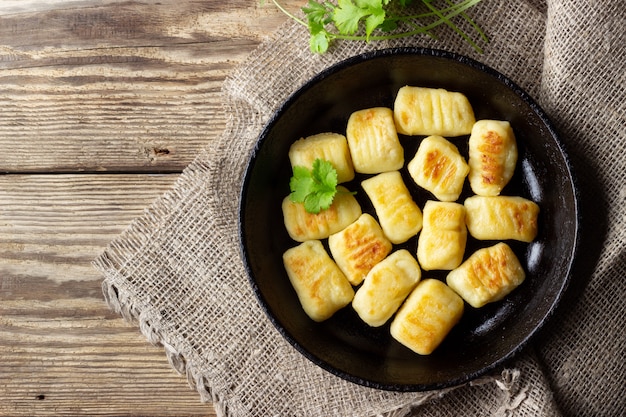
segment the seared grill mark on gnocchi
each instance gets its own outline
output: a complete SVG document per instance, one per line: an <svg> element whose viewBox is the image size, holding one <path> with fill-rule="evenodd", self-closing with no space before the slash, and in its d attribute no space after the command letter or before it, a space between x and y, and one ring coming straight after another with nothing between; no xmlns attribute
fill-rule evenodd
<svg viewBox="0 0 626 417"><path fill-rule="evenodd" d="M486 196L495 196L499 194L512 177L516 166L518 154L515 135L508 121L486 120L479 120L474 125L469 140L469 181L474 194Z"/></svg>
<svg viewBox="0 0 626 417"><path fill-rule="evenodd" d="M283 255L284 265L291 283L295 290L301 304L307 315L315 321L322 321L328 319L338 310L349 304L354 296L354 290L342 272L328 254L319 240L310 240L286 251Z"/></svg>
<svg viewBox="0 0 626 417"><path fill-rule="evenodd" d="M329 236L329 247L333 257L352 285L359 285L372 268L386 257L391 252L392 246L391 242L386 238L380 226L377 222L371 215L364 213L353 223L341 231Z"/></svg>
<svg viewBox="0 0 626 417"><path fill-rule="evenodd" d="M477 250L461 265L449 273L446 279L448 285L473 307L478 308L492 302L499 301L520 285L525 280L525 271L512 250L506 243L501 242L493 246Z"/></svg>
<svg viewBox="0 0 626 417"><path fill-rule="evenodd" d="M470 235L479 240L516 240L526 242L531 242L536 238L538 231L539 206L534 202L518 196L497 196L491 197L473 196L466 199L464 203L467 212L466 217L466 222Z"/></svg>
<svg viewBox="0 0 626 417"><path fill-rule="evenodd" d="M415 352L421 355L428 355L436 349L461 318L464 310L463 299L445 284L435 279L423 279L411 293L398 312L391 324L390 330L393 338Z"/></svg>
<svg viewBox="0 0 626 417"><path fill-rule="evenodd" d="M420 145L414 157L407 166L409 173L417 185L429 191L438 199L442 201L456 201L462 192L464 181L469 172L469 167L455 145L440 136L434 136L426 137Z"/></svg>

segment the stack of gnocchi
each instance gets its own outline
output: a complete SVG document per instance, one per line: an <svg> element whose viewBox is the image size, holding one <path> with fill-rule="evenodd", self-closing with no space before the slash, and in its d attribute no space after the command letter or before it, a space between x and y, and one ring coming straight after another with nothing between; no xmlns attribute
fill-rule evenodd
<svg viewBox="0 0 626 417"><path fill-rule="evenodd" d="M534 202L519 196L505 196L500 193L513 176L518 156L516 139L509 122L498 120L476 120L470 103L463 94L440 89L405 86L398 90L393 109L381 107L360 110L350 114L345 133L322 133L297 140L290 148L289 157L292 166L310 167L317 158L331 162L337 172L338 183L353 181L356 173L368 175L359 183L374 208L371 214L364 211L354 195L341 186L330 208L317 214L307 213L302 205L285 197L282 207L285 226L291 238L300 244L285 251L283 258L285 269L306 314L315 321L323 321L350 304L363 321L374 328L390 322L390 333L394 339L420 355L432 353L462 317L466 303L475 308L500 300L525 281L525 270L505 240L532 242L537 234L539 207ZM421 209L416 203L400 172L405 166L405 153L398 134L424 137L405 168L416 185L429 192L429 199ZM446 137L469 136L468 162ZM466 255L468 234L477 240L498 242ZM448 272L445 281L421 276L435 270ZM466 178L474 195L459 203ZM417 249L413 252L398 246L417 236Z"/></svg>

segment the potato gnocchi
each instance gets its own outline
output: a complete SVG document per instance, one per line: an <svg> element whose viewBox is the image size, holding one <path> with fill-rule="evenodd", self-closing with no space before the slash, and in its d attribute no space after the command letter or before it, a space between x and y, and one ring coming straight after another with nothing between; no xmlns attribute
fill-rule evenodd
<svg viewBox="0 0 626 417"><path fill-rule="evenodd" d="M297 242L303 242L307 240L328 238L332 234L342 230L356 220L362 213L361 207L355 197L344 187L337 187L341 192L338 193L329 209L321 211L317 214L313 214L306 211L303 204L294 202L290 200L289 196L285 197L282 204L283 218L286 229L290 237Z"/></svg>
<svg viewBox="0 0 626 417"><path fill-rule="evenodd" d="M470 171L468 176L471 188L476 195L491 196L498 196L512 177L516 166L518 154L515 136L509 122L494 120L479 120L473 125L469 141L469 163Z"/></svg>
<svg viewBox="0 0 626 417"><path fill-rule="evenodd" d="M477 250L460 266L449 273L446 278L446 283L474 308L479 308L488 303L501 300L525 280L525 273L518 259L510 247L504 241L493 246Z"/></svg>
<svg viewBox="0 0 626 417"><path fill-rule="evenodd" d="M288 154L292 168L296 166L302 166L311 169L315 160L319 158L330 162L337 171L338 183L343 183L353 180L355 175L353 164L346 137L337 133L328 132L314 135L299 139L292 144Z"/></svg>
<svg viewBox="0 0 626 417"><path fill-rule="evenodd" d="M538 224L539 206L534 202L519 196L497 196L491 197L473 196L466 199L464 203L466 210L466 222L470 235L479 240L516 240L529 243L536 238L538 231Z"/></svg>
<svg viewBox="0 0 626 417"><path fill-rule="evenodd" d="M435 350L461 318L464 310L464 304L462 298L443 282L435 279L423 279L409 296L398 312L391 324L390 331L393 338L415 352L421 355L429 355Z"/></svg>
<svg viewBox="0 0 626 417"><path fill-rule="evenodd" d="M416 184L429 191L440 201L452 202L457 200L461 194L466 177L471 169L459 152L456 146L441 136L430 136L422 140L414 158L407 165L408 171Z"/></svg>
<svg viewBox="0 0 626 417"><path fill-rule="evenodd" d="M409 251L401 248L374 266L366 276L362 286L357 290L352 303L353 308L364 322L373 327L380 327L390 319L417 284L421 278L421 271L418 263Z"/></svg>
<svg viewBox="0 0 626 417"><path fill-rule="evenodd" d="M300 244L283 253L284 267L305 312L314 321L324 321L349 304L365 324L374 327L389 325L390 336L419 355L428 355L436 349L463 315L465 303L475 309L500 300L525 281L524 268L506 240L530 242L537 238L539 205L520 196L500 195L515 173L518 155L516 139L510 122L498 120L476 120L469 100L463 94L439 89L405 86L397 92L393 109L375 106L349 114L345 136L338 133L321 133L296 140L288 150L291 166L311 167L317 158L330 162L337 172L338 183L343 183L329 208L317 214L307 213L302 203L294 203L286 196L282 207L285 226L290 237ZM414 156L405 167L404 149L398 135L423 136L402 139L421 141ZM347 189L356 179L372 206L364 211L359 202ZM431 194L421 210L414 197L414 186ZM478 242L500 241L467 254L468 237ZM467 160L447 137L470 136L456 139L467 143ZM446 279L422 278L422 271L446 271ZM396 246L416 242L415 252ZM403 168L414 183L405 184ZM461 195L470 190L474 194L459 202Z"/></svg>
<svg viewBox="0 0 626 417"><path fill-rule="evenodd" d="M374 174L388 171L399 170L404 164L404 150L400 143L397 133L392 110L388 108L379 107L356 111L350 115L347 125L347 131L346 135L355 171L366 174Z"/></svg>
<svg viewBox="0 0 626 417"><path fill-rule="evenodd" d="M418 240L417 253L417 258L423 270L452 270L460 265L464 256L467 239L467 229L465 223L465 207L459 203L434 201L430 200L425 203L423 214L423 228Z"/></svg>
<svg viewBox="0 0 626 417"><path fill-rule="evenodd" d="M419 207L414 201L398 170L382 173L361 182L361 186L367 194L373 205L380 224L386 237L394 244L404 243L410 238L416 235L422 229L422 213Z"/></svg>
<svg viewBox="0 0 626 417"><path fill-rule="evenodd" d="M283 255L283 261L289 278L297 294L303 308L309 317L316 321L322 321L328 319L338 310L349 304L354 296L354 290L342 272L328 254L319 240L310 240L286 251Z"/></svg>
<svg viewBox="0 0 626 417"><path fill-rule="evenodd" d="M352 285L357 285L361 283L365 277L376 264L384 259L392 251L392 244L385 236L378 222L369 214L363 213L356 221L337 233L330 235L328 239L328 244L333 257Z"/></svg>
<svg viewBox="0 0 626 417"><path fill-rule="evenodd" d="M458 92L451 92L444 89L439 89L410 86L404 86L398 90L394 104L394 118L398 133L409 135L437 135L454 137L469 134L475 121L473 109L466 96Z"/></svg>

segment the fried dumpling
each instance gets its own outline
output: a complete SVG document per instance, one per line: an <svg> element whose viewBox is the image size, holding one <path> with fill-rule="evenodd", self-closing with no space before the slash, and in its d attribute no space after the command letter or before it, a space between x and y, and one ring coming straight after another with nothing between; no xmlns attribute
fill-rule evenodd
<svg viewBox="0 0 626 417"><path fill-rule="evenodd" d="M407 166L409 172L416 184L430 192L440 201L457 201L462 191L465 179L470 170L468 165L456 146L441 136L434 135L423 139L414 157Z"/></svg>
<svg viewBox="0 0 626 417"><path fill-rule="evenodd" d="M362 213L361 207L355 197L344 187L338 186L338 191L334 198L332 205L327 210L322 210L317 214L313 214L306 211L303 204L294 202L290 200L289 196L285 197L282 203L283 219L288 233L291 238L296 241L301 242L314 239L323 239L343 229L356 220Z"/></svg>
<svg viewBox="0 0 626 417"><path fill-rule="evenodd" d="M409 135L426 135L457 136L469 134L475 121L473 109L466 96L458 92L451 92L444 89L427 88L410 86L403 86L398 92L394 104L394 117L398 133Z"/></svg>
<svg viewBox="0 0 626 417"><path fill-rule="evenodd" d="M353 308L364 322L373 327L377 327L386 323L397 310L408 295L418 283L421 277L421 271L417 261L410 252L404 249L400 249L390 255L372 268L365 278L362 286L358 289L352 302Z"/></svg>
<svg viewBox="0 0 626 417"><path fill-rule="evenodd" d="M441 202L430 200L425 203L423 211L423 227L418 239L417 258L422 269L427 270L452 270L461 264L464 255L467 239L467 229L465 223L465 206L452 202Z"/></svg>
<svg viewBox="0 0 626 417"><path fill-rule="evenodd" d="M328 254L319 240L311 240L302 243L298 246L287 250L283 255L283 261L290 281L296 292L303 309L310 318L318 322L330 318L335 312L349 304L354 296L354 290L342 272Z"/></svg>
<svg viewBox="0 0 626 417"><path fill-rule="evenodd" d="M337 173L338 183L348 182L354 178L354 170L346 136L336 133L321 133L297 140L291 146L288 154L292 168L295 166L303 166L311 170L314 162L317 158L331 162Z"/></svg>
<svg viewBox="0 0 626 417"><path fill-rule="evenodd" d="M399 141L396 130L391 109L382 107L358 110L350 115L347 125L346 135L355 171L366 174L374 174L388 171L399 170L404 164L404 150Z"/></svg>
<svg viewBox="0 0 626 417"><path fill-rule="evenodd" d="M478 308L486 304L500 300L520 285L525 280L525 273L518 259L510 247L504 241L493 246L477 250L460 266L449 273L446 279L448 285L473 307Z"/></svg>
<svg viewBox="0 0 626 417"><path fill-rule="evenodd" d="M515 135L508 121L488 120L479 120L473 126L469 140L469 157L468 161L470 168L468 179L473 192L478 195L489 196L499 195L502 190L512 177L516 166L518 153Z"/></svg>
<svg viewBox="0 0 626 417"><path fill-rule="evenodd" d="M536 238L538 231L538 224L539 206L534 202L518 196L497 196L491 197L473 196L466 199L464 203L466 210L466 224L470 235L479 240L516 240L529 243Z"/></svg>
<svg viewBox="0 0 626 417"><path fill-rule="evenodd" d="M397 244L404 242L418 233L422 227L422 213L419 207L414 201L408 189L405 184L399 171L390 171L375 176L362 181L361 185L373 204L377 217L385 235L392 243Z"/></svg>
<svg viewBox="0 0 626 417"><path fill-rule="evenodd" d="M463 299L441 281L434 279L423 279L415 288L401 307L392 322L390 329L392 337L402 344L420 355L429 355L438 347L451 330L459 321L463 315L464 307Z"/></svg>
<svg viewBox="0 0 626 417"><path fill-rule="evenodd" d="M378 222L369 214L363 213L356 221L344 229L337 233L330 235L328 242L332 256L341 270L346 276L352 285L359 285L372 268L386 257L391 252L392 246L391 242L386 238Z"/></svg>

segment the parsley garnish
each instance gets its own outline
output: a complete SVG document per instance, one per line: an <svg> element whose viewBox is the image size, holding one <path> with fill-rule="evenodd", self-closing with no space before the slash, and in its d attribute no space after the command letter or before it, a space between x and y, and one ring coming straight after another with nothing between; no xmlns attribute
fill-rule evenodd
<svg viewBox="0 0 626 417"><path fill-rule="evenodd" d="M303 203L306 211L315 214L330 207L337 192L337 172L330 162L318 158L314 162L311 170L302 166L293 166L293 175L290 180L290 200L297 203Z"/></svg>
<svg viewBox="0 0 626 417"><path fill-rule="evenodd" d="M288 12L277 0L271 0L279 9L294 20L307 27L310 33L310 50L316 53L325 53L331 42L337 39L368 42L393 39L423 34L433 37L432 29L442 24L449 26L472 46L477 52L482 53L481 49L472 38L450 20L458 16L467 21L483 40L487 42L487 36L464 12L482 0L465 0L455 3L451 0L442 1L444 7L434 5L435 0L420 0L426 9L420 14L411 14L410 6L414 0L338 0L336 5L326 0L309 0L307 5L301 9L307 19L305 21Z"/></svg>

